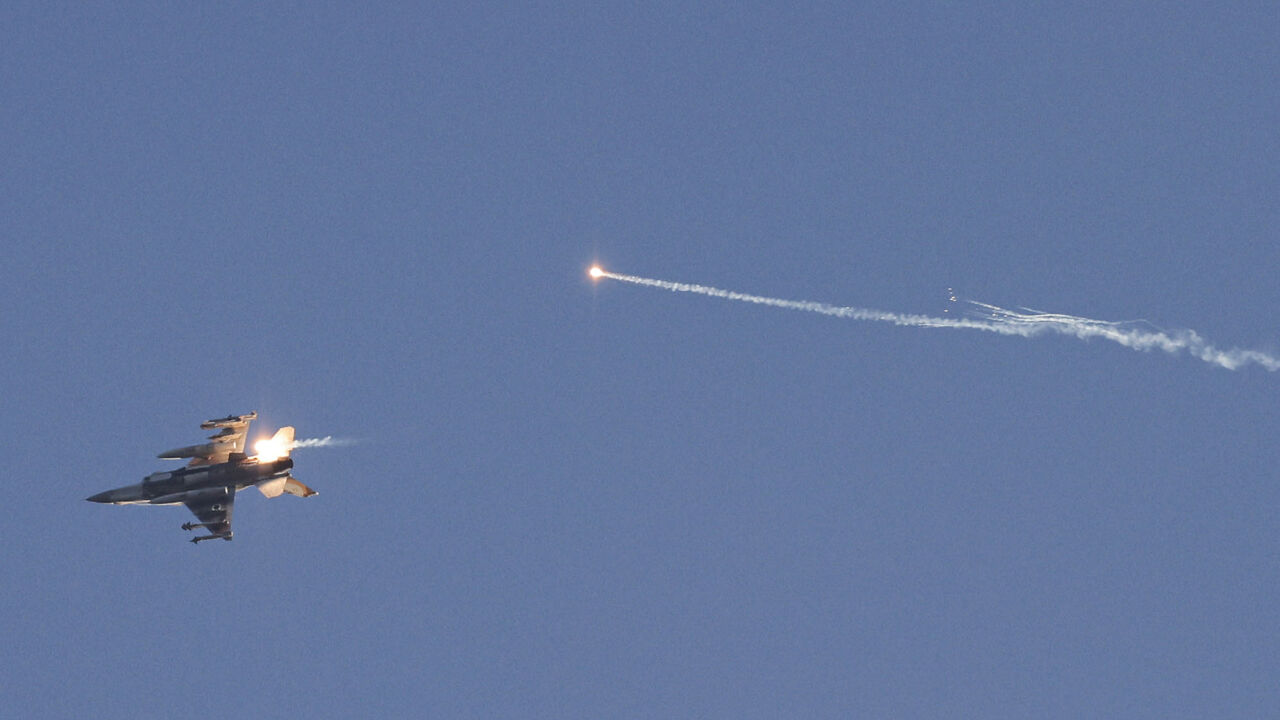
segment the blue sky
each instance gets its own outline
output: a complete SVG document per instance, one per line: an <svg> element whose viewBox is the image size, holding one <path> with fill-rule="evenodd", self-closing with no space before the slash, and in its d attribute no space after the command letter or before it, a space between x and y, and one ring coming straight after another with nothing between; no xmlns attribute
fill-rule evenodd
<svg viewBox="0 0 1280 720"><path fill-rule="evenodd" d="M0 426L8 463L7 551L0 553L0 704L23 717L171 717L184 713L256 717L1260 717L1280 705L1276 374L1056 336L1028 339L863 323L586 278L588 266L769 296L932 315L962 309L948 297L1194 330L1218 344L1278 353L1280 11L1262 2L1175 6L999 3L668 3L515 5L111 4L14 3L0 11L0 206L8 271L0 287ZM296 475L321 493L307 500L240 495L233 543L186 544L184 509L97 506L82 499L167 466L155 453L199 440L201 419L253 410L261 434L291 423L302 437L345 436L358 445L296 451Z"/></svg>

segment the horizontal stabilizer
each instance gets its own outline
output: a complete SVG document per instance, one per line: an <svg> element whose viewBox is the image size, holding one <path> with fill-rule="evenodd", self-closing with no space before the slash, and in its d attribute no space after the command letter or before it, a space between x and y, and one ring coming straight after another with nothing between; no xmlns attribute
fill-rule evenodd
<svg viewBox="0 0 1280 720"><path fill-rule="evenodd" d="M278 477L260 481L254 485L266 498L274 498L283 494L285 483L287 478L283 477Z"/></svg>
<svg viewBox="0 0 1280 720"><path fill-rule="evenodd" d="M318 493L290 476L267 479L256 483L255 487L267 498L274 498L286 493L301 497L308 497Z"/></svg>
<svg viewBox="0 0 1280 720"><path fill-rule="evenodd" d="M318 493L290 476L286 478L284 489L285 492L301 497L309 497Z"/></svg>

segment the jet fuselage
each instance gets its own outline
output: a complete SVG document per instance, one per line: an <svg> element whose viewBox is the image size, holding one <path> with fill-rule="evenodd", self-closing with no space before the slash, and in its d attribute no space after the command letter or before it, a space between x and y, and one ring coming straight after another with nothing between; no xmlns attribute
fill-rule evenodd
<svg viewBox="0 0 1280 720"><path fill-rule="evenodd" d="M122 487L96 494L87 499L94 502L117 504L179 504L184 502L189 493L212 488L232 488L237 491L265 480L286 476L293 465L293 461L289 456L275 460L261 462L254 458L241 458L214 465L190 466L171 471L154 473L148 476L140 483Z"/></svg>

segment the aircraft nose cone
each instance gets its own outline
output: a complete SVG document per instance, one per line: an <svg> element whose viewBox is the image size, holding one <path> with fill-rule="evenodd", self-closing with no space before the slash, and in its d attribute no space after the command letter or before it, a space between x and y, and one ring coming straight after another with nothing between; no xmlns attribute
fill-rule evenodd
<svg viewBox="0 0 1280 720"><path fill-rule="evenodd" d="M86 500L99 503L107 503L111 502L112 491L105 491L89 497Z"/></svg>

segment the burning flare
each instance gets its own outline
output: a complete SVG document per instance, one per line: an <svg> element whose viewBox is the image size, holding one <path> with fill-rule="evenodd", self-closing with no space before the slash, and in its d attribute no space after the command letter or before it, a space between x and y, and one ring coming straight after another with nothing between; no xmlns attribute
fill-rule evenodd
<svg viewBox="0 0 1280 720"><path fill-rule="evenodd" d="M588 273L594 278L607 278L637 285L658 288L674 292L691 293L729 300L816 313L846 319L889 323L908 327L966 329L1027 338L1050 334L1058 334L1084 340L1098 337L1138 351L1157 349L1172 354L1185 353L1204 362L1230 370L1256 365L1273 372L1280 371L1280 357L1256 350L1218 347L1192 330L1163 330L1143 321L1107 321L1059 313L1045 313L1032 310L1016 311L969 300L974 309L971 317L938 317L832 305L815 301L791 300L754 295L707 286L618 274L593 266Z"/></svg>
<svg viewBox="0 0 1280 720"><path fill-rule="evenodd" d="M288 456L293 449L321 447L338 447L352 445L356 441L326 436L322 438L310 438L295 440L293 427L283 428L271 438L257 441L254 446L259 462L268 462Z"/></svg>
<svg viewBox="0 0 1280 720"><path fill-rule="evenodd" d="M271 438L257 441L254 446L259 462L269 462L288 456L294 445L294 435L295 431L293 427L287 426L277 431Z"/></svg>

